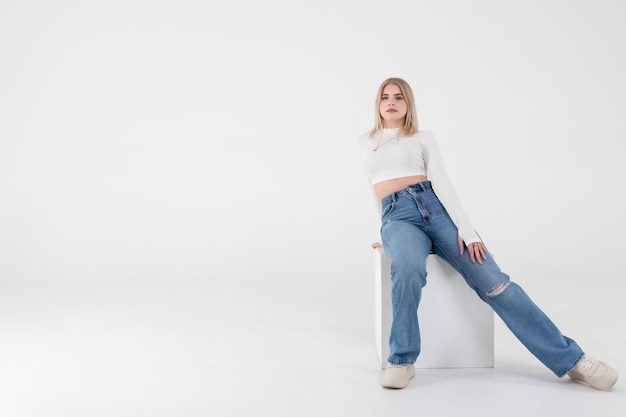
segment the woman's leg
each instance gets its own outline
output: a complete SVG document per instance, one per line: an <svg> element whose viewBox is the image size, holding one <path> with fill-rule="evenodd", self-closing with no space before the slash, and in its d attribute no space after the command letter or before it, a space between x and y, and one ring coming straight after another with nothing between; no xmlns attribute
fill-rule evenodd
<svg viewBox="0 0 626 417"><path fill-rule="evenodd" d="M434 252L448 263L461 274L469 285L483 301L490 305L507 326L526 348L559 377L567 375L585 354L575 341L563 335L556 326L539 307L535 304L518 284L509 280L509 276L502 272L489 253L486 260L482 260L482 264L471 262L467 251L461 256L459 252L457 229L433 193L423 193L432 214L428 226L428 233L432 240Z"/></svg>
<svg viewBox="0 0 626 417"><path fill-rule="evenodd" d="M388 362L395 365L414 364L420 352L421 342L417 312L421 297L422 289L426 283L426 258L430 252L431 242L424 232L414 225L405 221L391 221L383 229L382 233L383 245L385 252L390 259L391 267L391 273L392 323L389 340L390 352Z"/></svg>
<svg viewBox="0 0 626 417"><path fill-rule="evenodd" d="M432 245L430 240L425 231L425 225L421 210L408 192L403 191L383 199L381 235L383 246L386 254L390 259L391 266L392 294L392 323L389 340L390 354L387 362L393 365L401 365L414 364L420 352L421 343L417 312L418 307L421 297L422 289L426 283L426 258L431 251Z"/></svg>

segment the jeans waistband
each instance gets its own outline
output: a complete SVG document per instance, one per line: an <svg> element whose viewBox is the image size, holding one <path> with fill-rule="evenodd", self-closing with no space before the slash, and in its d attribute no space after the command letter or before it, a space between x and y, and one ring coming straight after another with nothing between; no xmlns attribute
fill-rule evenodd
<svg viewBox="0 0 626 417"><path fill-rule="evenodd" d="M383 198L382 203L383 205L391 201L395 201L401 196L405 194L413 192L417 193L422 192L433 191L430 180L410 185L399 191L393 193Z"/></svg>

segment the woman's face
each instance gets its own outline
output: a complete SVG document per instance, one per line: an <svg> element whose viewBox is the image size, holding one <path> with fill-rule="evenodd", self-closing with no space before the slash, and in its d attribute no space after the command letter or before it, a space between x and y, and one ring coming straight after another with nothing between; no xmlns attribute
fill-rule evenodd
<svg viewBox="0 0 626 417"><path fill-rule="evenodd" d="M388 84L383 90L379 107L380 114L384 121L384 127L389 128L398 128L404 126L405 118L408 110L408 106L400 89L396 84Z"/></svg>

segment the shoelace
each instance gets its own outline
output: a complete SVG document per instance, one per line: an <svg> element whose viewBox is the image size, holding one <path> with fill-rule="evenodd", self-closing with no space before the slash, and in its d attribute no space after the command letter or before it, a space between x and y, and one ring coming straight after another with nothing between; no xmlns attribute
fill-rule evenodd
<svg viewBox="0 0 626 417"><path fill-rule="evenodd" d="M583 373L588 374L590 374L593 369L596 365L594 361L586 357L577 365L578 370Z"/></svg>

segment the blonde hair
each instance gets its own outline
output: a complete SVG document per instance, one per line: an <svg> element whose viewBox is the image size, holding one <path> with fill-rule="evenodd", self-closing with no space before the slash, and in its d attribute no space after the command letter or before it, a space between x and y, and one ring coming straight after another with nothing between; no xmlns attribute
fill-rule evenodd
<svg viewBox="0 0 626 417"><path fill-rule="evenodd" d="M400 78L392 77L383 81L379 87L375 103L375 119L374 126L369 133L369 137L372 137L378 133L381 132L384 127L384 121L380 113L380 104L382 100L382 94L385 87L390 84L398 86L402 93L407 104L407 113L405 117L405 122L399 133L399 136L410 136L418 132L418 124L414 96L411 88L407 82Z"/></svg>

